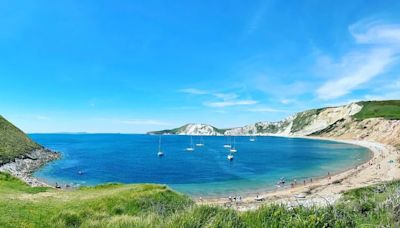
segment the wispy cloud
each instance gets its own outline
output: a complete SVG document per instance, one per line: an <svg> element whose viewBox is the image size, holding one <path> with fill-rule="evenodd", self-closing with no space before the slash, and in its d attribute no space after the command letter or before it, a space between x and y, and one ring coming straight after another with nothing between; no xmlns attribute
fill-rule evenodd
<svg viewBox="0 0 400 228"><path fill-rule="evenodd" d="M179 92L188 94L197 95L203 95L211 93L209 91L193 88L186 88L184 89L179 90Z"/></svg>
<svg viewBox="0 0 400 228"><path fill-rule="evenodd" d="M236 93L230 92L219 92L204 90L193 88L188 88L179 90L181 92L194 95L208 95L207 99L210 101L208 101L203 102L203 106L218 108L230 107L234 106L238 106L253 105L258 103L258 101L251 99L246 99L240 98L240 95Z"/></svg>
<svg viewBox="0 0 400 228"><path fill-rule="evenodd" d="M251 105L257 104L258 102L254 100L227 100L225 101L210 102L206 102L202 103L206 106L211 107L223 108L224 107L236 106Z"/></svg>
<svg viewBox="0 0 400 228"><path fill-rule="evenodd" d="M250 35L256 31L257 31L264 18L268 8L268 3L267 1L263 1L261 5L260 5L252 16L251 19L248 24L245 31L246 35Z"/></svg>
<svg viewBox="0 0 400 228"><path fill-rule="evenodd" d="M383 24L380 22L370 21L360 21L350 26L349 30L357 45L358 50L354 50L344 55L338 62L332 61L328 58L324 58L325 71L336 74L333 79L329 80L317 89L316 93L319 98L325 100L335 99L348 94L374 78L385 73L388 69L395 61L397 56L400 52L400 24Z"/></svg>

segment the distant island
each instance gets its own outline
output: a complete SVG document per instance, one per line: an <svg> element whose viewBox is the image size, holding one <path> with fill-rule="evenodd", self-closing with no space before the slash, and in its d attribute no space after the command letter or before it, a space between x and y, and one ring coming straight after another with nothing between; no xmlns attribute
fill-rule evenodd
<svg viewBox="0 0 400 228"><path fill-rule="evenodd" d="M74 189L55 188L31 176L34 171L47 163L60 158L60 154L47 149L33 141L19 129L0 115L0 227L204 227L353 227L367 224L373 226L395 226L400 224L400 211L398 195L400 172L399 164L400 142L400 99L387 101L364 101L341 106L309 110L295 114L279 122L260 122L242 127L227 129L221 129L205 124L188 124L176 129L149 132L149 134L202 135L244 135L302 137L337 140L367 147L374 153L371 160L359 167L318 180L309 185L272 193L267 193L261 197L244 199L240 201L229 199L193 199L174 191L163 185L143 184L110 184ZM317 195L325 196L318 199Z"/></svg>

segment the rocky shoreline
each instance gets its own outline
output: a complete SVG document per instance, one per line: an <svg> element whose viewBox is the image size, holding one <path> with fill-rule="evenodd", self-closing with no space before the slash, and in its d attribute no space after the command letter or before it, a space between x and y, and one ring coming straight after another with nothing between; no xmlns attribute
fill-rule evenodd
<svg viewBox="0 0 400 228"><path fill-rule="evenodd" d="M32 177L32 173L44 165L51 161L59 159L62 155L60 153L49 150L50 149L41 148L28 153L22 158L17 158L13 161L5 164L0 165L0 172L6 172L20 179L29 185L35 187L40 187L38 186L47 187L51 186L41 181L36 178Z"/></svg>

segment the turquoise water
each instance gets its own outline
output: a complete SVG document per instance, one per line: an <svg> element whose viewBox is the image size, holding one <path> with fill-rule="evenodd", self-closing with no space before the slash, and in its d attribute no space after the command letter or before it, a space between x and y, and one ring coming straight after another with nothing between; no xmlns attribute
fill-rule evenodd
<svg viewBox="0 0 400 228"><path fill-rule="evenodd" d="M37 177L48 181L74 185L92 185L110 182L133 183L155 183L166 184L176 190L195 196L224 196L231 194L271 190L275 189L277 181L283 176L289 182L295 179L300 182L304 179L320 177L330 173L338 172L366 161L370 155L367 149L358 146L328 141L278 137L257 137L255 142L250 142L248 137L235 137L237 152L233 161L228 161L227 156L230 152L222 146L227 142L227 137L203 137L205 146L196 148L194 152L188 152L184 149L190 145L190 136L162 136L162 148L165 153L165 157L158 157L158 136L150 135L122 134L30 134L31 138L44 146L62 153L62 159L51 163L35 173ZM194 143L200 142L200 137L193 137Z"/></svg>

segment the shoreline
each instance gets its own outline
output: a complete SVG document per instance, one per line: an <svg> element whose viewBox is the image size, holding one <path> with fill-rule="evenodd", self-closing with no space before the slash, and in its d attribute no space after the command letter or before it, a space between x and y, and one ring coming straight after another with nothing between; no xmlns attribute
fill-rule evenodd
<svg viewBox="0 0 400 228"><path fill-rule="evenodd" d="M22 158L15 158L15 160L11 162L0 165L0 171L8 173L13 176L18 178L27 184L33 187L55 187L51 185L44 181L40 180L32 175L36 171L43 166L47 164L52 161L59 159L62 155L60 153L49 150L50 149L41 148L28 153Z"/></svg>
<svg viewBox="0 0 400 228"><path fill-rule="evenodd" d="M201 205L205 204L232 208L241 211L253 210L267 203L273 203L291 206L301 205L306 206L317 206L331 204L337 201L341 196L344 191L392 180L400 178L400 168L397 163L400 151L389 145L371 141L352 139L339 139L322 137L296 136L283 136L279 135L279 137L296 138L301 138L313 140L325 140L356 145L366 148L370 151L370 158L356 167L350 167L342 171L331 173L330 177L324 176L318 177L314 177L311 184L308 180L305 185L299 180L298 184L291 189L289 182L284 188L272 190L258 190L259 194L254 191L244 192L240 193L245 196L239 201L230 201L227 197L214 196L201 198L200 196L191 197L197 204ZM38 186L51 187L55 187L45 180L41 180L32 176L35 171L52 161L60 158L61 154L43 148L27 154L25 158L20 159L16 159L12 162L0 165L0 171L7 172L23 181L29 185L34 187ZM264 200L254 200L257 195Z"/></svg>
<svg viewBox="0 0 400 228"><path fill-rule="evenodd" d="M343 192L349 190L400 178L400 169L396 163L399 156L399 151L392 146L371 141L351 139L340 139L320 137L296 136L286 136L289 138L301 138L315 140L325 140L356 145L361 146L368 149L372 155L370 159L358 165L336 173L332 173L330 177L326 176L314 179L312 183L308 182L304 185L303 183L299 183L292 188L287 188L270 191L259 192L261 194L248 194L239 201L229 200L228 196L224 197L206 198L202 198L194 199L197 204L201 205L206 204L233 208L242 211L252 210L257 208L264 204L269 203L284 204L282 205L293 206L299 205L306 206L320 206L334 203L340 198ZM257 195L259 201L256 200Z"/></svg>

